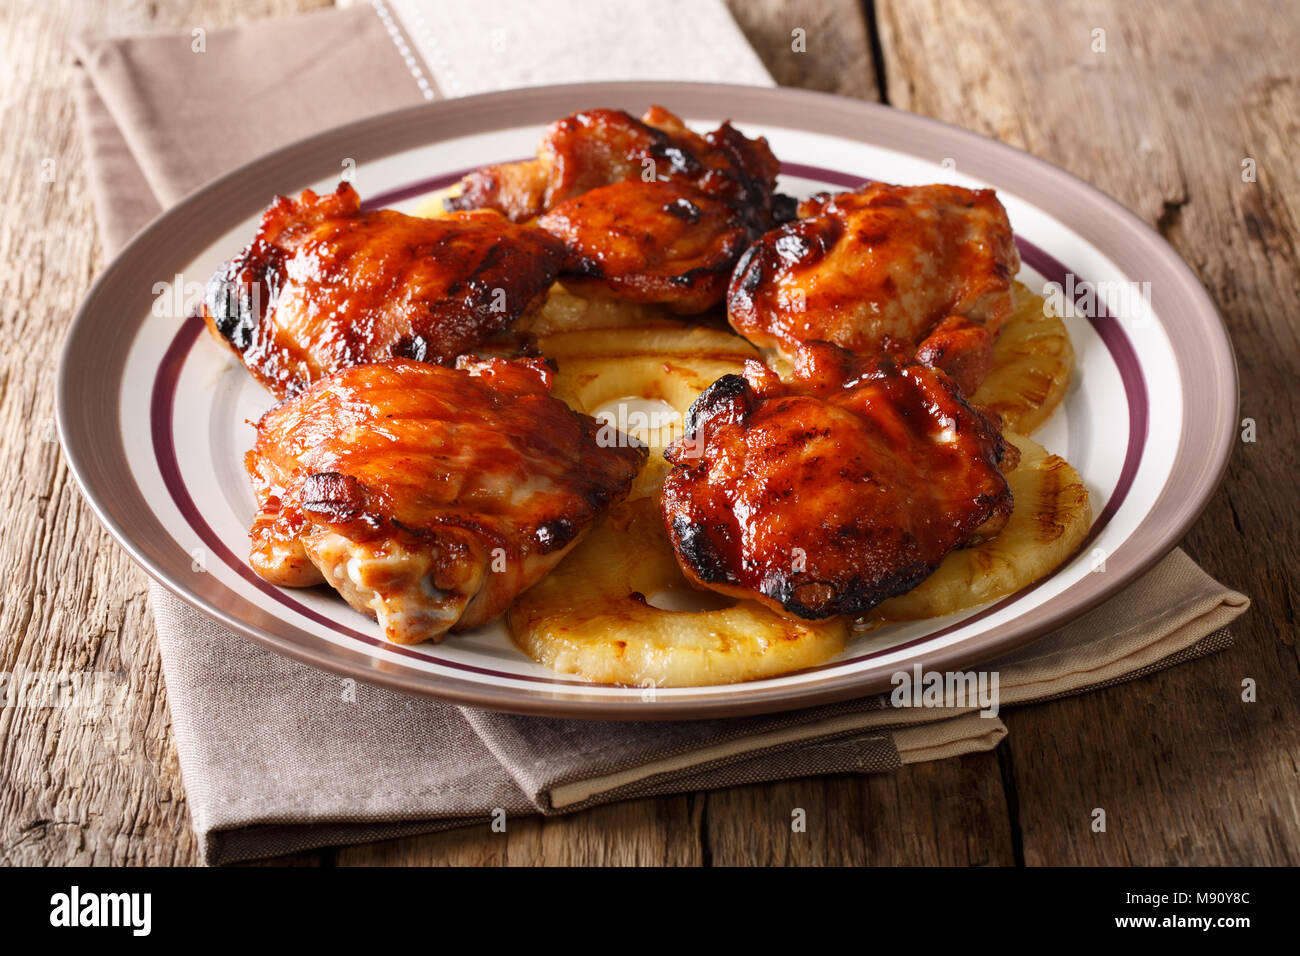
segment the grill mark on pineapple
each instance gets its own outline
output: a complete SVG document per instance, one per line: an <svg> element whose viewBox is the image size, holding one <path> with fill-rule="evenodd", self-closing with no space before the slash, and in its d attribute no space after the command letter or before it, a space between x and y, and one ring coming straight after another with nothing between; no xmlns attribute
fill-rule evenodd
<svg viewBox="0 0 1300 956"><path fill-rule="evenodd" d="M993 370L975 394L975 401L999 412L1008 427L1025 434L1031 433L1049 416L1064 396L1071 373L1073 349L1066 330L1058 317L1046 313L1043 298L1018 283L1015 288L1016 307L1004 324L995 346Z"/></svg>
<svg viewBox="0 0 1300 956"><path fill-rule="evenodd" d="M1020 390L1020 396L1030 403L1039 404L1046 399L1052 388L1054 381L1052 376L1041 373L1031 373L1032 377L1021 380L1024 382Z"/></svg>
<svg viewBox="0 0 1300 956"><path fill-rule="evenodd" d="M1055 455L1049 455L1039 470L1040 478L1040 486L1036 490L1042 504L1035 514L1038 529L1036 538L1044 543L1049 543L1058 539L1065 533L1068 522L1061 517L1065 515L1067 519L1071 509L1063 504L1062 495L1067 486L1064 477L1067 466L1063 459Z"/></svg>

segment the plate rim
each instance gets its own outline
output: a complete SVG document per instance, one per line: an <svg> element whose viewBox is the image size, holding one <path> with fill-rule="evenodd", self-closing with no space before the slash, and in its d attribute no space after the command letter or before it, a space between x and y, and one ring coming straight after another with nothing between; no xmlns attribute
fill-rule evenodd
<svg viewBox="0 0 1300 956"><path fill-rule="evenodd" d="M1087 577L1028 613L1053 608L1030 626L1016 626L1021 617L980 635L979 647L966 642L913 657L927 670L967 669L1033 640L1090 611L1135 580L1172 550L1208 504L1228 467L1239 410L1239 384L1235 353L1222 316L1190 267L1160 234L1116 200L1057 166L982 134L880 104L813 91L728 84L657 81L617 81L532 87L427 103L343 124L281 147L204 184L156 217L124 246L92 283L66 332L56 379L56 419L63 458L96 517L139 566L163 587L220 624L281 654L335 674L450 703L514 713L588 719L667 720L751 715L830 703L881 691L899 665L869 668L808 687L760 688L719 698L658 698L650 705L627 699L563 696L403 669L342 645L326 644L312 634L305 645L228 612L184 583L127 530L111 489L100 487L97 470L104 468L104 438L87 433L76 396L97 353L78 350L81 341L95 339L94 321L102 303L134 264L177 232L207 204L248 180L281 178L297 183L330 144L351 139L359 162L468 135L547 121L581 106L612 101L623 108L665 101L681 114L730 115L739 122L823 133L921 157L897 142L882 143L870 135L871 120L881 120L916 139L935 138L968 146L972 154L998 168L1034 172L1034 182L1073 192L1096 221L1124 228L1105 246L1088 237L1072 219L1058 215L1017 186L1003 186L1064 223L1121 266L1128 261L1109 250L1126 242L1168 273L1175 294L1189 299L1187 312L1205 334L1180 343L1165 324L1184 399L1184 416L1169 475L1152 505L1118 551L1128 552L1128 563L1069 602L1066 596L1088 582ZM1212 387L1189 393L1182 353L1198 351L1215 373ZM120 446L117 427L123 368L110 364L100 377L109 388L114 426L109 441ZM1197 438L1206 452L1198 470L1184 458L1189 438ZM265 195L238 205L236 223L262 207ZM1225 413L1193 425L1192 411L1206 404ZM867 132L834 129L866 119ZM754 112L770 111L779 117L747 118ZM125 349L134 341L139 323L131 328ZM336 171L339 150L328 150ZM963 171L984 165L963 162ZM997 187L996 176L979 175Z"/></svg>

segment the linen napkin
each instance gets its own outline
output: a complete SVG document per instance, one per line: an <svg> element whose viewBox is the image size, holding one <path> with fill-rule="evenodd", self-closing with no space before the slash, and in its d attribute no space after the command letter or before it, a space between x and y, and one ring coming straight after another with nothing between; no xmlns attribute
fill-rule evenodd
<svg viewBox="0 0 1300 956"><path fill-rule="evenodd" d="M599 722L520 717L445 705L339 679L265 650L222 628L155 584L151 596L183 779L204 859L215 864L479 823L499 815L564 813L619 799L829 773L889 771L910 763L994 748L1008 731L1000 719L965 708L898 708L882 695L795 712L747 718L666 723ZM573 5L546 0L376 0L374 4L187 34L77 39L77 93L97 218L109 253L167 205L238 163L326 127L429 99L532 84L597 79L673 78L771 84L771 79L719 0L603 3L601 17L575 16ZM1246 597L1217 583L1176 550L1125 592L1061 630L983 669L999 671L1001 706L1053 698L1130 679L1231 645L1226 625L1249 606Z"/></svg>

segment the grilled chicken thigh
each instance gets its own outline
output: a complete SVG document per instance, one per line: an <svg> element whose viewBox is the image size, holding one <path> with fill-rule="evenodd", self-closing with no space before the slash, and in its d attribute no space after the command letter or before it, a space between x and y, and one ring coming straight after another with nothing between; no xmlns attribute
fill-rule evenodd
<svg viewBox="0 0 1300 956"><path fill-rule="evenodd" d="M563 240L568 250L562 268L566 289L593 298L620 298L636 302L664 304L679 314L700 313L723 300L734 264L751 239L740 214L731 205L710 198L688 186L670 182L643 183L638 181L604 185L560 204L536 221L539 227Z"/></svg>
<svg viewBox="0 0 1300 956"><path fill-rule="evenodd" d="M735 271L728 294L728 317L737 331L756 344L792 353L801 342L829 341L864 356L890 352L903 361L913 357L946 370L965 392L972 392L991 368L993 344L1002 320L1011 311L1011 286L1020 264L1007 214L992 190L970 190L950 185L904 186L870 182L855 192L817 195L799 204L798 219L773 228L748 250Z"/></svg>
<svg viewBox="0 0 1300 956"><path fill-rule="evenodd" d="M816 343L797 350L793 378L785 384L771 370L751 359L744 376L726 375L704 391L689 412L685 435L665 452L672 465L660 501L667 531L685 575L694 583L735 597L756 599L776 609L808 619L862 613L889 597L909 590L933 572L950 550L997 532L1010 514L1013 497L1002 471L1014 468L1017 452L1002 437L997 417L969 405L947 375L919 363L899 364L888 358L860 359L832 344Z"/></svg>
<svg viewBox="0 0 1300 956"><path fill-rule="evenodd" d="M688 129L677 116L653 106L640 121L621 111L604 109L580 112L551 125L542 141L537 159L482 168L463 178L460 194L445 201L449 210L491 208L521 223L538 217L538 226L564 240L568 249L561 277L564 284L584 294L663 304L682 314L698 313L722 301L730 272L748 243L775 224L777 199L774 191L779 165L762 138L751 141L728 124L702 136Z"/></svg>
<svg viewBox="0 0 1300 956"><path fill-rule="evenodd" d="M770 228L778 163L763 138L750 140L727 123L702 136L687 128L680 118L660 106L653 106L639 121L622 110L600 109L578 112L552 124L542 138L536 159L484 167L469 174L462 180L460 194L444 201L449 210L493 208L517 222L525 222L568 200L598 187L624 181L671 181L689 186L714 199L729 203L746 213L760 229Z"/></svg>
<svg viewBox="0 0 1300 956"><path fill-rule="evenodd" d="M296 200L280 196L265 210L255 240L211 278L206 291L203 314L211 330L234 350L257 379L278 396L290 394L340 368L398 357L444 364L480 346L540 305L558 270L564 246L540 230L519 226L490 211L467 213L435 221L386 210L363 212L354 188L343 182L334 194L319 196L307 190Z"/></svg>
<svg viewBox="0 0 1300 956"><path fill-rule="evenodd" d="M474 627L500 616L514 598L558 563L610 505L624 498L646 457L645 448L630 441L610 441L594 419L577 413L549 395L550 368L541 361L462 357L454 369L406 360L346 368L268 411L259 424L257 442L245 461L260 506L252 527L251 565L265 580L284 586L332 585L356 610L375 616L389 641L406 644L439 639L448 631Z"/></svg>

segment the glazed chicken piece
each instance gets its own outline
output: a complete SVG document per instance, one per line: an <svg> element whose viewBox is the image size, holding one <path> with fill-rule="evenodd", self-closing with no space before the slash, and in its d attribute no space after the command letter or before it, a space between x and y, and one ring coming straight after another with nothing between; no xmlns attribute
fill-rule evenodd
<svg viewBox="0 0 1300 956"><path fill-rule="evenodd" d="M780 166L763 137L751 140L727 123L702 136L687 128L680 118L660 106L652 106L639 121L622 110L600 109L578 112L552 124L541 139L537 159L484 167L463 178L460 194L444 201L449 210L493 208L517 222L524 222L597 187L625 181L670 181L691 186L712 199L729 203L747 217L760 232L773 225L774 188Z"/></svg>
<svg viewBox="0 0 1300 956"><path fill-rule="evenodd" d="M954 549L998 533L1012 511L1012 494L1003 473L1014 468L1018 451L1003 439L997 416L970 405L946 374L919 363L900 364L888 358L862 359L825 342L799 348L789 384L752 359L743 376L726 375L704 391L689 411L685 434L664 453L673 466L664 485L661 504L666 529L683 571L690 582L737 598L754 598L776 610L804 618L863 613L885 599L916 587Z"/></svg>
<svg viewBox="0 0 1300 956"><path fill-rule="evenodd" d="M699 313L722 301L735 263L751 238L738 211L728 204L708 197L691 187L671 182L644 183L637 181L605 185L563 202L537 220L537 226L563 240L567 250L562 269L566 289L589 298L617 298L644 303L661 303L682 314Z"/></svg>
<svg viewBox="0 0 1300 956"><path fill-rule="evenodd" d="M341 183L335 193L319 197L308 189L296 200L279 196L264 213L255 239L208 281L203 310L209 329L240 356L252 374L278 397L291 394L341 368L399 357L445 364L485 343L540 306L561 262L563 245L548 234L515 224L488 210L436 220L417 218L389 210L362 212L359 196L349 184Z"/></svg>
<svg viewBox="0 0 1300 956"><path fill-rule="evenodd" d="M1020 264L1007 214L992 190L970 190L950 185L902 186L870 182L855 192L817 195L799 204L798 218L767 233L747 251L735 271L728 294L728 317L737 331L756 344L791 353L803 342L827 340L863 356L888 352L905 361L911 358L945 369L964 391L972 392L992 367L992 348L1002 321L1012 308L1011 286Z"/></svg>
<svg viewBox="0 0 1300 956"><path fill-rule="evenodd" d="M357 610L375 617L388 640L404 644L440 639L448 631L475 627L502 615L515 596L546 574L585 534L608 507L625 497L648 453L625 435L614 441L593 418L574 412L549 394L551 368L539 359L512 360L463 356L455 369L401 359L343 369L272 409L260 420L256 445L245 461L259 505L251 530L251 567L268 582L290 588L329 583Z"/></svg>
<svg viewBox="0 0 1300 956"><path fill-rule="evenodd" d="M702 312L723 300L731 270L748 243L776 223L775 186L779 165L762 138L751 141L728 124L702 136L688 129L677 116L653 106L640 121L621 111L604 109L577 113L552 125L544 136L537 159L482 168L462 179L460 194L445 201L449 209L493 208L520 222L538 217L536 225L564 240L568 250L561 276L563 284L582 295L663 304L682 315Z"/></svg>

